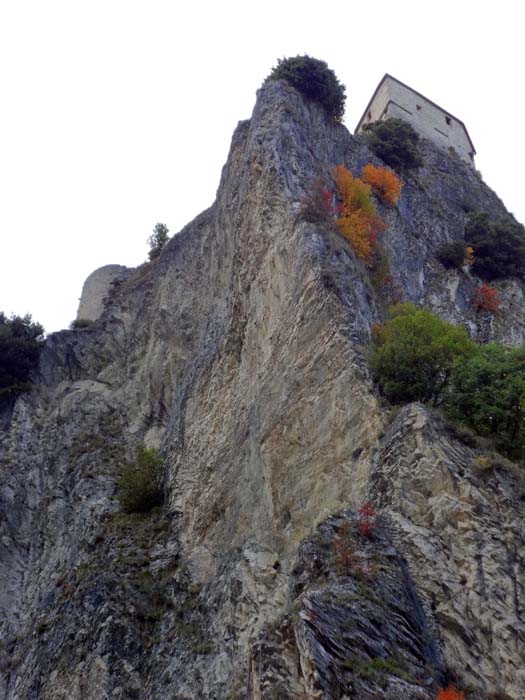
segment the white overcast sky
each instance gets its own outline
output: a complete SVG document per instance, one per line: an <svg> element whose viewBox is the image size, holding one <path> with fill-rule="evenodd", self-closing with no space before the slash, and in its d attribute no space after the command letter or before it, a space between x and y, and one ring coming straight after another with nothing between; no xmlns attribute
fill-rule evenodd
<svg viewBox="0 0 525 700"><path fill-rule="evenodd" d="M380 78L387 71L465 121L477 151L477 167L518 219L525 222L524 140L521 127L525 113L523 33L525 6L516 0L423 2L403 0L323 1L268 0L261 2L154 0L0 0L0 310L22 314L29 312L50 332L66 327L75 316L83 281L97 267L114 262L135 267L147 258L146 240L156 222L165 222L173 235L213 201L235 124L251 115L257 89L279 57L308 53L327 62L347 88L346 126L352 131Z"/></svg>

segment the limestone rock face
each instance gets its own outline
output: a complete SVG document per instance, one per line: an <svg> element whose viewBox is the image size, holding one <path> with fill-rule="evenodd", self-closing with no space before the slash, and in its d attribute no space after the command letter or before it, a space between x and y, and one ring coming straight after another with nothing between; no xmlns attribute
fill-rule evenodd
<svg viewBox="0 0 525 700"><path fill-rule="evenodd" d="M0 698L45 700L297 698L433 700L450 678L478 698L523 698L523 506L518 475L498 466L484 473L475 466L477 453L459 442L434 415L415 405L402 410L392 422L371 381L365 356L371 325L384 317L385 303L343 239L299 217L300 203L312 179L341 164L357 171L374 158L364 144L285 84L269 83L261 90L251 119L237 126L214 205L174 236L156 262L127 273L85 330L60 332L47 338L33 390L19 399L0 430ZM385 239L395 283L408 298L457 323L465 323L473 337L521 344L525 337L524 287L516 279L497 283L505 302L499 317L478 315L471 309L477 283L466 272L444 271L432 253L438 244L461 237L468 202L499 214L504 206L466 163L446 157L427 143L424 168L406 184L398 209L379 208L389 226ZM134 460L140 445L157 448L165 464L165 508L147 516L121 513L117 483L122 466ZM356 511L367 500L381 513L371 539L360 533Z"/></svg>

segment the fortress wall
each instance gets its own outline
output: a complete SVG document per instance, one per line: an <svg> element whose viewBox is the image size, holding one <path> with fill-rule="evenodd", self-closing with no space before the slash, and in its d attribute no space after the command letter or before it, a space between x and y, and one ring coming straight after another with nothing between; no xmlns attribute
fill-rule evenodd
<svg viewBox="0 0 525 700"><path fill-rule="evenodd" d="M108 295L111 285L115 280L124 278L127 274L129 270L127 267L113 264L104 266L96 270L87 277L84 283L77 315L77 320L85 320L94 321L101 315L104 309L104 298Z"/></svg>
<svg viewBox="0 0 525 700"><path fill-rule="evenodd" d="M453 148L462 159L472 165L474 160L470 155L472 148L462 123L427 99L394 80L387 78L381 86L365 118L364 123L390 118L398 118L410 123L422 137L430 139L439 147L445 150Z"/></svg>

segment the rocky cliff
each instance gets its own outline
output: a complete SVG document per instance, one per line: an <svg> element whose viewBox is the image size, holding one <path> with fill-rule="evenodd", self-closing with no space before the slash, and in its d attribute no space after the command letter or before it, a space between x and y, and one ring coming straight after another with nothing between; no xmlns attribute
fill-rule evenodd
<svg viewBox="0 0 525 700"><path fill-rule="evenodd" d="M274 81L260 90L252 118L237 126L214 204L172 239L158 260L135 270L113 289L102 314L89 328L52 334L47 340L34 386L2 419L0 434L0 696L10 700L192 699L357 698L361 700L432 700L451 679L472 698L519 700L525 696L524 631L523 489L519 473L502 463L481 471L478 449L465 444L435 415L417 404L394 414L381 401L369 376L366 353L371 325L385 316L385 303L343 238L299 217L300 202L314 176L328 176L337 163L357 171L374 157L360 141L285 84ZM380 210L389 225L384 241L396 283L408 298L467 328L475 339L522 343L525 337L524 285L512 279L498 284L505 303L498 317L472 311L475 283L466 272L445 271L432 254L438 244L461 237L467 210L480 207L501 214L504 206L468 165L425 144L425 166L406 183L399 207ZM144 516L121 513L116 491L119 470L143 444L158 448L165 465L165 507ZM360 534L355 510L366 500L381 514L373 539Z"/></svg>

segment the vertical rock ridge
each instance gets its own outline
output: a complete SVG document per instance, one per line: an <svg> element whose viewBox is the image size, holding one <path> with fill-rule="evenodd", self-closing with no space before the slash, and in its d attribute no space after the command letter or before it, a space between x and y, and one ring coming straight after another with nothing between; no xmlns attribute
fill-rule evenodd
<svg viewBox="0 0 525 700"><path fill-rule="evenodd" d="M299 218L300 202L314 176L329 178L334 165L343 164L357 172L374 157L363 143L284 83L270 82L261 88L251 119L237 125L214 204L173 238L157 261L132 271L111 291L102 314L88 329L54 334L47 339L33 390L19 399L0 432L0 692L6 699L203 698L337 698L433 700L439 684L454 672L484 700L497 690L513 700L523 697L523 607L522 510L517 481L503 470L481 476L472 468L473 453L448 434L438 419L417 405L401 410L392 424L373 387L365 357L371 325L385 316L384 302L344 240ZM466 199L501 212L502 204L469 167L426 146L424 168L406 184L398 209L379 207L389 226L384 240L395 280L406 296L457 322L466 323L472 333L519 344L524 339L523 285L513 279L502 283L506 311L486 328L470 307L475 284L468 275L443 270L432 254L439 243L461 236ZM120 513L117 484L121 466L134 460L141 444L158 448L165 466L166 505L162 512L143 516ZM357 561L374 561L373 573L338 568L335 549L343 522L354 528ZM355 533L355 510L367 499L382 513L382 529L368 542Z"/></svg>

